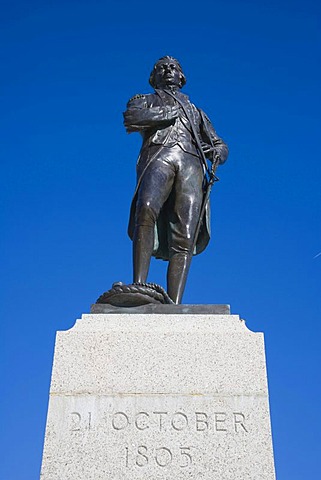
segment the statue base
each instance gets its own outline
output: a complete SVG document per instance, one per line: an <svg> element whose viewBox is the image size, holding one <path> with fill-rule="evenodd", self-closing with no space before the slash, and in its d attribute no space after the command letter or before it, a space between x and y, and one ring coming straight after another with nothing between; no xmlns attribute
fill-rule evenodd
<svg viewBox="0 0 321 480"><path fill-rule="evenodd" d="M202 314L213 315L230 315L230 305L224 304L157 304L149 303L144 305L119 307L108 304L96 303L91 306L90 313L101 314L119 314L123 313L130 314L159 314L192 315L190 314L198 315Z"/></svg>
<svg viewBox="0 0 321 480"><path fill-rule="evenodd" d="M196 313L207 306L171 305L147 305L143 308L173 308L177 312L185 307L190 310L184 313L93 313L83 315L70 330L57 333L41 475L41 480L169 480L198 480L243 480L247 479L275 480L263 334L251 332L237 315L205 313ZM111 305L95 304L97 308L109 308Z"/></svg>
<svg viewBox="0 0 321 480"><path fill-rule="evenodd" d="M118 307L135 307L148 304L174 304L174 303L162 286L152 283L135 283L127 285L121 282L116 282L111 286L113 287L99 297L96 303L99 304L109 304Z"/></svg>

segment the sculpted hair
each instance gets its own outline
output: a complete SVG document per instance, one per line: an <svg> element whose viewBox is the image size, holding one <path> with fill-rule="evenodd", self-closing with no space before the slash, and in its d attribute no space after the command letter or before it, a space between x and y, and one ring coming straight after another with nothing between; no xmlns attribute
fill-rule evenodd
<svg viewBox="0 0 321 480"><path fill-rule="evenodd" d="M158 65L160 63L165 60L168 60L176 64L178 68L180 75L180 83L179 87L182 88L186 83L186 78L184 74L181 66L178 60L171 56L166 55L162 57L156 62L150 75L149 80L150 85L154 88L156 88L155 79L155 72Z"/></svg>

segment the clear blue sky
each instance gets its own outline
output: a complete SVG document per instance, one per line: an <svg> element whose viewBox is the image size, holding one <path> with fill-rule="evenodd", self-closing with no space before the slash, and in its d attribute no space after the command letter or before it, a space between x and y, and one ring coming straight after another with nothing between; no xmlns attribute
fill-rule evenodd
<svg viewBox="0 0 321 480"><path fill-rule="evenodd" d="M86 0L2 1L0 20L1 98L0 120L1 200L1 370L1 480L31 480L39 478L55 332L71 328L77 318L116 280L131 282L131 243L126 234L128 213L135 182L135 164L140 145L139 135L127 135L122 124L122 113L129 98L136 93L149 92L148 77L154 61L166 53L178 57L187 76L186 94L210 116L217 130L230 146L230 158L219 172L220 180L212 194L212 241L207 250L193 261L184 301L188 303L230 303L233 313L240 314L251 330L265 332L276 467L279 480L320 479L320 388L321 253L320 42L320 5L314 0L233 0L157 3L125 0ZM154 261L149 280L164 284L166 263Z"/></svg>

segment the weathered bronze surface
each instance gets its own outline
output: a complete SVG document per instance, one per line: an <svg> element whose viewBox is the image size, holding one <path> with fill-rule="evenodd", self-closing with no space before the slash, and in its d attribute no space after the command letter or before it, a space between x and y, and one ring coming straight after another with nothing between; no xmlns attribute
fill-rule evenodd
<svg viewBox="0 0 321 480"><path fill-rule="evenodd" d="M124 124L128 133L139 132L144 139L137 164L137 185L132 204L128 232L133 242L133 259L134 283L146 283L151 256L169 261L167 276L167 292L176 305L181 302L192 257L205 249L209 240L209 187L215 179L216 166L225 162L228 152L227 146L217 134L207 116L189 100L188 96L180 91L187 81L178 61L172 57L166 56L157 61L150 75L150 84L155 89L154 93L136 95L129 100L124 116ZM212 162L212 170L208 165L208 161Z"/></svg>
<svg viewBox="0 0 321 480"><path fill-rule="evenodd" d="M215 172L218 165L224 163L228 154L228 147L217 134L209 119L201 109L197 108L181 90L187 81L178 61L172 57L166 56L157 61L151 73L149 81L154 90L153 94L138 94L129 100L124 116L124 124L128 133L139 132L144 139L137 163L137 184L131 208L128 232L133 242L133 283L128 285L118 282L114 283L111 289L98 298L95 309L107 304L112 308L138 309L145 305L155 305L168 310L181 302L192 257L205 249L209 240L209 197L212 185L217 179ZM152 256L169 261L167 273L167 293L161 286L146 282Z"/></svg>
<svg viewBox="0 0 321 480"><path fill-rule="evenodd" d="M114 306L110 304L100 304L96 303L91 306L90 312L96 314L115 314L124 313L129 314L162 314L195 315L205 314L206 315L231 315L230 306L225 304L211 305L213 304L199 304L195 305L187 304L180 305L174 304L163 304L159 303L157 304L151 303L135 306L131 306L130 308L123 306Z"/></svg>
<svg viewBox="0 0 321 480"><path fill-rule="evenodd" d="M100 296L95 304L108 304L117 307L135 307L148 304L172 304L174 303L163 288L157 284L147 283L135 283L127 285L121 282L115 282L112 286L112 288Z"/></svg>

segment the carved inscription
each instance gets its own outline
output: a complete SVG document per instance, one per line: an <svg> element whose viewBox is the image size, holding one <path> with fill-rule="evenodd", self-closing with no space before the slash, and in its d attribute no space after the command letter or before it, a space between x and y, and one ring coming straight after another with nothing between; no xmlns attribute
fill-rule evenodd
<svg viewBox="0 0 321 480"><path fill-rule="evenodd" d="M112 419L111 424L113 429L118 430L122 430L126 428L129 424L129 417L123 412L116 412L112 417Z"/></svg>
<svg viewBox="0 0 321 480"><path fill-rule="evenodd" d="M158 409L149 411L143 410L133 411L123 410L100 412L98 416L86 411L71 411L68 418L69 431L77 437L81 433L89 432L91 430L102 429L108 442L108 435L116 435L120 441L119 450L117 456L125 468L143 470L148 467L159 469L174 468L184 469L197 466L199 455L199 446L193 445L194 440L202 438L207 442L212 435L218 438L228 437L229 446L232 441L237 442L237 437L249 434L249 423L245 413L238 411L185 411L181 410L171 411ZM191 434L191 445L186 444L186 434ZM218 450L222 447L218 444L215 456L215 463L219 457ZM128 443L130 439L135 439L138 443ZM150 438L155 438L155 442L150 443ZM177 442L173 441L177 437Z"/></svg>
<svg viewBox="0 0 321 480"><path fill-rule="evenodd" d="M177 432L189 431L206 432L208 431L238 433L243 432L248 433L248 428L246 418L243 412L218 412L210 413L198 411L191 413L180 411L170 413L165 411L156 411L150 412L142 411L132 414L122 411L118 411L113 413L105 414L104 418L113 430L118 431L125 431L129 429L133 429L142 432L150 429L162 432L173 430ZM92 423L92 412L82 412L82 413L74 411L69 414L69 422L70 430L74 432L78 431L91 429Z"/></svg>
<svg viewBox="0 0 321 480"><path fill-rule="evenodd" d="M87 412L87 414L83 415L78 412L71 412L70 415L70 430L73 432L82 431L80 430L88 429L88 431L91 427L91 416L92 416L91 412Z"/></svg>
<svg viewBox="0 0 321 480"><path fill-rule="evenodd" d="M199 411L188 413L181 411L174 412L160 411L156 411L150 412L142 411L132 414L122 411L118 411L111 414L109 421L113 430L120 431L132 430L145 431L150 429L155 431L164 432L173 430L177 432L191 431L200 432L205 432L209 431L216 432L238 433L243 432L248 433L248 428L246 425L246 416L241 412L222 412L224 411L210 413Z"/></svg>
<svg viewBox="0 0 321 480"><path fill-rule="evenodd" d="M71 425L70 427L71 431L80 431L81 429L81 417L80 413L76 412L72 412L70 415L71 419Z"/></svg>
<svg viewBox="0 0 321 480"><path fill-rule="evenodd" d="M239 428L243 429L244 431L248 433L248 431L246 427L245 426L245 417L243 413L235 413L237 412L233 413L234 417L234 421L235 431L237 434Z"/></svg>
<svg viewBox="0 0 321 480"><path fill-rule="evenodd" d="M134 466L143 467L153 464L161 468L169 466L175 463L177 465L182 468L185 468L189 466L193 463L191 452L191 447L178 447L178 449L173 449L163 446L156 448L150 448L145 445L139 445L137 448L125 447L125 463L126 467L130 467Z"/></svg>

